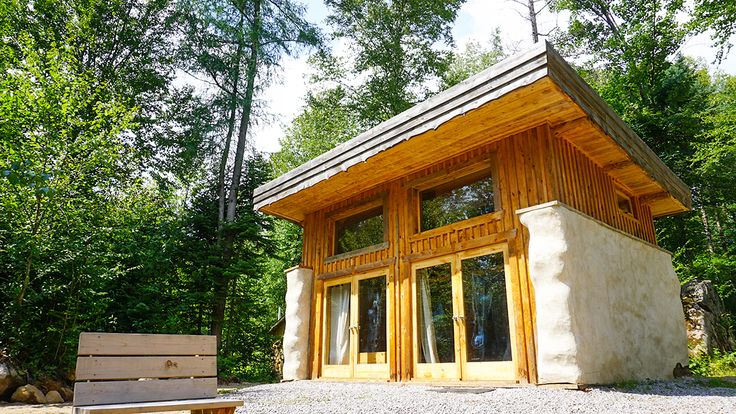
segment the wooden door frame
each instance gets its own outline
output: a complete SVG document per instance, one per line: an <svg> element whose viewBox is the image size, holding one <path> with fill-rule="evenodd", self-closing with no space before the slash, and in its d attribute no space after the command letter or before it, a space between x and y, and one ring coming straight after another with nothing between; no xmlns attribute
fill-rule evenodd
<svg viewBox="0 0 736 414"><path fill-rule="evenodd" d="M413 359L412 357L413 380L417 381L428 380L472 381L476 380L493 381L517 381L517 369L520 357L516 337L516 322L517 312L513 292L513 280L514 274L510 265L510 250L507 242L487 246L454 252L449 254L413 262L410 267L412 338ZM511 346L512 361L506 362L475 362L470 364L483 364L482 369L477 366L468 366L466 348L464 309L464 299L462 287L461 260L502 252L504 260L504 275L506 294L506 301L509 324L509 339ZM417 294L416 270L434 266L440 264L450 264L451 270L452 298L453 316L463 316L459 323L454 323L455 345L455 362L450 363L422 364L418 362L419 351L418 347ZM491 375L479 375L474 371L478 370Z"/></svg>
<svg viewBox="0 0 736 414"><path fill-rule="evenodd" d="M321 348L322 357L319 362L321 367L321 378L342 378L378 379L385 380L390 379L390 362L394 356L389 343L389 337L395 328L393 322L394 305L389 286L393 270L391 266L378 269L347 275L324 281L322 288L323 299L321 304L323 315L321 326L322 336L319 341ZM356 326L358 318L358 290L360 281L381 276L385 277L386 305L386 362L382 364L358 364L358 357L359 345L356 337L360 333L353 333L352 328L349 333L349 363L345 365L331 365L327 363L329 355L328 335L329 331L330 313L327 308L327 289L333 286L345 284L350 284L351 295L349 312L350 326Z"/></svg>

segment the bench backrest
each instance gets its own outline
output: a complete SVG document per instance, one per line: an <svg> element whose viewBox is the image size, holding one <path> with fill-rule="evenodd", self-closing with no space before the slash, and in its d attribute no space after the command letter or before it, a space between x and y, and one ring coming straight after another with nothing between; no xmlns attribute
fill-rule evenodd
<svg viewBox="0 0 736 414"><path fill-rule="evenodd" d="M213 397L217 395L216 336L97 333L81 333L79 342L74 399L74 406L192 399Z"/></svg>

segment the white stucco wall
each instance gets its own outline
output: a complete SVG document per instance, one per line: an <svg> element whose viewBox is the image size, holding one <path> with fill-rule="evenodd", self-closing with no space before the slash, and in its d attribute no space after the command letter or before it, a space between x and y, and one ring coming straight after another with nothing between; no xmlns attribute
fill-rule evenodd
<svg viewBox="0 0 736 414"><path fill-rule="evenodd" d="M313 275L313 271L307 268L296 267L286 270L287 283L285 320L285 328L283 340L283 351L284 355L283 374L283 380L298 380L307 379L309 358L309 330L311 310L311 302Z"/></svg>
<svg viewBox="0 0 736 414"><path fill-rule="evenodd" d="M529 268L536 301L537 363L539 383L569 383L600 384L635 379L671 378L677 362L687 365L687 345L683 311L679 296L680 286L673 268L670 254L659 248L614 229L559 202L553 202L518 211L521 221L529 230Z"/></svg>

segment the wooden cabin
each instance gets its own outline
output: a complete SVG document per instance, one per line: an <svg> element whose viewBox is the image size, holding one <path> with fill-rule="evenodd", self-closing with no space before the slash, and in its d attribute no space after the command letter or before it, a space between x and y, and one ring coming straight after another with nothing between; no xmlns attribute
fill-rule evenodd
<svg viewBox="0 0 736 414"><path fill-rule="evenodd" d="M670 377L676 363L688 364L679 286L669 253L657 247L653 219L686 211L691 207L690 190L546 42L506 60L404 112L255 190L257 210L298 223L303 229L302 264L288 271L284 377L288 379L353 378L399 381L501 381L515 383L604 383L629 379Z"/></svg>

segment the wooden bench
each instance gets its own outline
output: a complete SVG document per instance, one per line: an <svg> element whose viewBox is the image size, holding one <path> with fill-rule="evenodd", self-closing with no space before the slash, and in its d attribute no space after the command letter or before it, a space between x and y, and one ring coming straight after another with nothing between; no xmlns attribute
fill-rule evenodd
<svg viewBox="0 0 736 414"><path fill-rule="evenodd" d="M216 336L95 333L81 333L79 343L73 409L74 414L103 413L107 414L142 413L189 410L194 414L233 414L237 406L242 406L244 401L217 399Z"/></svg>

